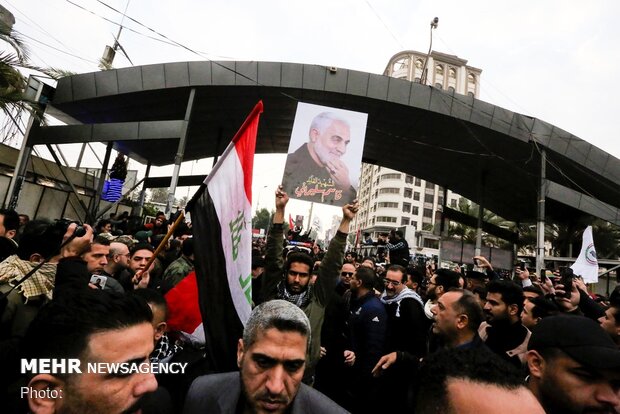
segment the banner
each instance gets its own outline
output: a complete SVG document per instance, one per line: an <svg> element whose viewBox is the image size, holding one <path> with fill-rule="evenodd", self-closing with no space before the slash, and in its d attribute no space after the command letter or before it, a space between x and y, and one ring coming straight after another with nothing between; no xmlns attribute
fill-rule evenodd
<svg viewBox="0 0 620 414"><path fill-rule="evenodd" d="M361 168L361 163L368 115L363 113L303 103L299 103L297 107L282 184L289 197L302 200L338 206L343 206L356 198Z"/></svg>
<svg viewBox="0 0 620 414"><path fill-rule="evenodd" d="M592 227L588 226L584 231L582 237L582 245L580 253L574 264L570 267L575 275L583 276L582 277L586 283L598 283L598 270L599 272L597 257L592 234Z"/></svg>
<svg viewBox="0 0 620 414"><path fill-rule="evenodd" d="M252 303L251 252L252 239L251 228L251 197L253 162L259 117L263 109L262 100L254 108L188 206L192 217L195 242L195 263L200 306L205 333L207 351L216 372L236 370L236 352L238 339L242 337L243 328L249 317Z"/></svg>

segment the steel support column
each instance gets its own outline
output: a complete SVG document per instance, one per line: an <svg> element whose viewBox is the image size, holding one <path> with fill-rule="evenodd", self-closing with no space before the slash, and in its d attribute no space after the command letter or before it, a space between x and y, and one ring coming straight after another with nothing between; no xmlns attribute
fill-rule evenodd
<svg viewBox="0 0 620 414"><path fill-rule="evenodd" d="M107 145L106 151L99 178L97 189L94 195L94 201L91 212L90 217L97 217L98 208L104 184L105 179L107 174L108 166L114 142L110 140ZM94 225L97 223L92 223L90 224Z"/></svg>
<svg viewBox="0 0 620 414"><path fill-rule="evenodd" d="M196 93L196 89L192 87L189 97L184 119L184 123L181 131L180 138L175 159L175 163L168 193L168 198L165 213L167 216L170 214L175 197L174 196L178 182L179 173L184 154L193 107Z"/></svg>
<svg viewBox="0 0 620 414"><path fill-rule="evenodd" d="M545 235L545 205L547 188L546 173L546 152L543 147L540 152L541 156L540 185L538 194L537 223L537 235L536 258L536 272L538 276L544 267L545 247L544 249Z"/></svg>

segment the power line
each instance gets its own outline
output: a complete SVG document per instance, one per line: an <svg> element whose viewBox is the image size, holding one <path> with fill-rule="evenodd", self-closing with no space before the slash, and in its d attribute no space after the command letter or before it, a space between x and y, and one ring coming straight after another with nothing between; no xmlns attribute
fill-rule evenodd
<svg viewBox="0 0 620 414"><path fill-rule="evenodd" d="M368 0L365 0L365 2L373 13L377 18L383 25L388 32L399 46L401 49L405 49L403 45L381 17L378 13L373 7Z"/></svg>
<svg viewBox="0 0 620 414"><path fill-rule="evenodd" d="M80 56L74 54L63 50L30 36L23 33L19 33L23 36L33 41L50 48L57 51L73 57L84 61L89 63L93 63L97 64L98 62L84 58Z"/></svg>

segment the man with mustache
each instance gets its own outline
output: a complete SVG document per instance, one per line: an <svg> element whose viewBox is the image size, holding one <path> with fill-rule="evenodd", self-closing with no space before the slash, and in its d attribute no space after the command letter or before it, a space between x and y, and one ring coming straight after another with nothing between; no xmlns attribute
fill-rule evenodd
<svg viewBox="0 0 620 414"><path fill-rule="evenodd" d="M338 205L343 205L352 201L356 196L356 189L352 186L347 165L340 159L346 152L351 139L351 129L347 120L331 112L322 112L312 120L309 130L309 141L287 157L283 182L286 191L290 194L307 201L313 201Z"/></svg>
<svg viewBox="0 0 620 414"><path fill-rule="evenodd" d="M184 414L205 413L215 414L222 413L287 413L292 414L315 413L347 413L342 408L319 392L301 382L304 373L306 356L310 340L310 323L308 318L300 308L284 300L273 300L261 304L253 310L244 329L243 338L238 341L237 362L240 372L235 372L202 376L195 380L188 393L184 409Z"/></svg>

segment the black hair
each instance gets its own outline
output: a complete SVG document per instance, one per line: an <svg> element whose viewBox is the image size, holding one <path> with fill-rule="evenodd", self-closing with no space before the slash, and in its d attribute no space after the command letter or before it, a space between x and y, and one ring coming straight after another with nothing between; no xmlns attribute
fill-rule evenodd
<svg viewBox="0 0 620 414"><path fill-rule="evenodd" d="M424 360L419 372L420 386L418 390L415 414L447 414L454 413L447 387L449 380L455 379L496 386L509 390L516 390L524 385L521 373L515 368L490 351L482 349L447 349L433 354Z"/></svg>
<svg viewBox="0 0 620 414"><path fill-rule="evenodd" d="M186 238L182 243L182 253L183 255L188 257L194 254L194 239L192 238Z"/></svg>
<svg viewBox="0 0 620 414"><path fill-rule="evenodd" d="M164 296L162 293L153 289L146 288L142 289L135 289L132 293L137 296L140 297L146 301L146 303L150 304L163 310L164 312L164 322L168 317L168 306Z"/></svg>
<svg viewBox="0 0 620 414"><path fill-rule="evenodd" d="M468 324L470 331L477 332L480 325L485 319L483 310L474 294L464 289L453 289L455 288L449 290L449 292L459 292L463 295L452 305L458 313L465 314L468 318L469 323Z"/></svg>
<svg viewBox="0 0 620 414"><path fill-rule="evenodd" d="M45 258L58 254L67 228L66 224L61 221L52 222L48 220L40 219L27 222L22 233L17 251L18 257L23 260L29 260L32 255L36 253Z"/></svg>
<svg viewBox="0 0 620 414"><path fill-rule="evenodd" d="M154 249L152 245L146 242L142 242L136 244L132 247L130 252L130 256L133 256L137 251L142 250L149 250L150 252L154 252Z"/></svg>
<svg viewBox="0 0 620 414"><path fill-rule="evenodd" d="M544 296L544 292L543 292L542 288L536 285L531 285L529 286L523 287L523 292L529 292L537 294L539 296Z"/></svg>
<svg viewBox="0 0 620 414"><path fill-rule="evenodd" d="M308 267L310 273L313 270L314 260L309 254L303 252L292 252L287 255L285 264L284 269L287 273L290 268L292 263L299 263L306 264Z"/></svg>
<svg viewBox="0 0 620 414"><path fill-rule="evenodd" d="M420 286L422 285L423 277L423 273L418 270L417 268L413 267L408 267L406 271L409 276L410 276L413 283L417 283L419 287Z"/></svg>
<svg viewBox="0 0 620 414"><path fill-rule="evenodd" d="M15 230L19 229L19 217L18 213L14 210L10 209L0 209L0 215L4 216L3 219L3 225L6 231Z"/></svg>
<svg viewBox="0 0 620 414"><path fill-rule="evenodd" d="M377 278L374 269L369 268L367 267L361 266L357 268L355 275L356 279L360 281L362 286L367 289L371 289L372 290L375 285L376 279Z"/></svg>
<svg viewBox="0 0 620 414"><path fill-rule="evenodd" d="M105 225L111 224L111 220L107 219L101 219L96 225L95 229L97 232L101 232L102 227L107 226Z"/></svg>
<svg viewBox="0 0 620 414"><path fill-rule="evenodd" d="M406 268L400 265L396 264L391 264L387 269L386 274L388 270L389 271L392 271L401 272L401 282L404 283L407 281L407 272Z"/></svg>
<svg viewBox="0 0 620 414"><path fill-rule="evenodd" d="M86 289L78 295L66 295L61 298L56 298L41 308L37 315L28 328L22 343L22 358L84 358L88 347L89 337L95 333L110 331L126 328L145 323L151 323L152 313L145 300L134 295L112 293L108 291L90 289Z"/></svg>
<svg viewBox="0 0 620 414"><path fill-rule="evenodd" d="M452 288L460 288L459 280L461 275L453 271L446 269L440 268L435 271L436 277L436 282L435 280L436 285L444 287L443 288L445 292Z"/></svg>
<svg viewBox="0 0 620 414"><path fill-rule="evenodd" d="M368 256L364 257L361 261L361 263L362 263L367 260L372 262L373 263L373 267L376 266L376 262L374 258L370 256Z"/></svg>
<svg viewBox="0 0 620 414"><path fill-rule="evenodd" d="M559 314L560 310L557 305L553 302L542 297L535 297L528 300L535 306L532 309L532 318L543 318Z"/></svg>
<svg viewBox="0 0 620 414"><path fill-rule="evenodd" d="M508 306L511 305L517 305L519 315L523 308L524 295L523 294L523 288L510 280L492 280L487 286L487 293L500 293L503 302Z"/></svg>

